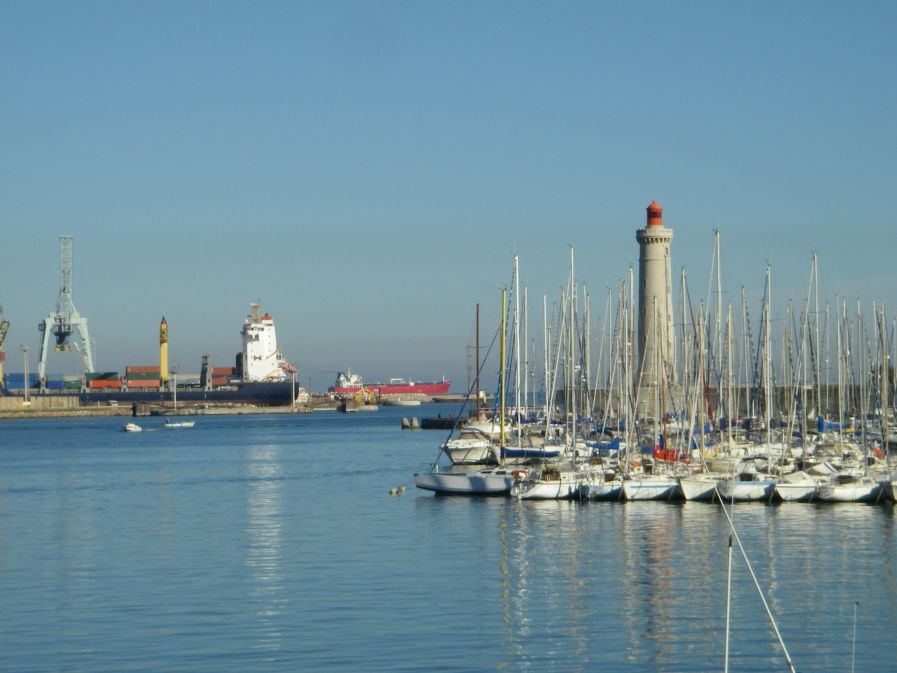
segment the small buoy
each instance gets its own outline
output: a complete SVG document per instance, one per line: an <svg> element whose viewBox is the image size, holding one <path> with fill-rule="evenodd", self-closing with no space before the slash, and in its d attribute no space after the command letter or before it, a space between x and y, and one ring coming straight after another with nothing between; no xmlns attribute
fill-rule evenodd
<svg viewBox="0 0 897 673"><path fill-rule="evenodd" d="M418 418L416 417L412 417L411 422L411 428L414 429L420 429L420 423Z"/></svg>
<svg viewBox="0 0 897 673"><path fill-rule="evenodd" d="M398 490L399 495L403 494L404 493L406 489L404 485L403 485L399 487Z"/></svg>
<svg viewBox="0 0 897 673"><path fill-rule="evenodd" d="M405 491L405 487L403 484L402 486L394 487L389 490L389 495L393 496L397 496L403 494Z"/></svg>
<svg viewBox="0 0 897 673"><path fill-rule="evenodd" d="M404 430L411 429L412 426L411 423L407 417L403 417L401 420L401 428Z"/></svg>

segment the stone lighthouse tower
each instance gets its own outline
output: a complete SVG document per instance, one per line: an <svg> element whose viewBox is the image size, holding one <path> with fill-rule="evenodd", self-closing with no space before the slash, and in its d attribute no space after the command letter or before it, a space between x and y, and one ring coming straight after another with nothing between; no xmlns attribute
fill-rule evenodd
<svg viewBox="0 0 897 673"><path fill-rule="evenodd" d="M640 247L639 270L638 347L641 386L649 387L663 382L657 369L658 364L673 377L675 370L675 334L672 323L672 315L670 245L673 238L673 231L663 226L661 206L653 201L647 208L647 222L645 228L637 230L636 237ZM676 383L670 379L667 383Z"/></svg>

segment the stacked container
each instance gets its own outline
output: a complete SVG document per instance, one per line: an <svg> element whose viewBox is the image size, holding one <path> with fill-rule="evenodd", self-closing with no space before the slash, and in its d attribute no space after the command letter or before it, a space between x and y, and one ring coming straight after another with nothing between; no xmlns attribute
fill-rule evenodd
<svg viewBox="0 0 897 673"><path fill-rule="evenodd" d="M235 382L234 380L236 373L236 368L230 367L212 367L212 386L225 386Z"/></svg>
<svg viewBox="0 0 897 673"><path fill-rule="evenodd" d="M116 390L121 388L122 383L120 378L118 372L89 372L84 375L87 382L87 387L91 389L111 389Z"/></svg>
<svg viewBox="0 0 897 673"><path fill-rule="evenodd" d="M5 375L5 387L8 389L22 390L26 387L25 382L24 373L10 373ZM37 386L38 378L36 373L29 373L29 388L36 388Z"/></svg>
<svg viewBox="0 0 897 673"><path fill-rule="evenodd" d="M126 366L126 382L129 389L153 388L157 390L160 386L160 367L157 365L149 365L145 366Z"/></svg>

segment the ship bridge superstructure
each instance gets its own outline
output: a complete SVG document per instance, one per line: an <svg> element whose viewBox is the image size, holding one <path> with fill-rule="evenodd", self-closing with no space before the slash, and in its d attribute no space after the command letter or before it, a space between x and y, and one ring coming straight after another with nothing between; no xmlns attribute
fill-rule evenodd
<svg viewBox="0 0 897 673"><path fill-rule="evenodd" d="M276 333L273 317L267 313L262 315L259 303L254 303L243 325L242 331L243 347L243 380L247 382L262 381L285 381L290 370L295 371L284 358L277 345Z"/></svg>

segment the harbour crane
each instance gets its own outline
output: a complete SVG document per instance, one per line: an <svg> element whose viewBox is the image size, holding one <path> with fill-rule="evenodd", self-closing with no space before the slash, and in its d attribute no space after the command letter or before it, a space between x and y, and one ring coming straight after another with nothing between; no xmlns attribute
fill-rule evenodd
<svg viewBox="0 0 897 673"><path fill-rule="evenodd" d="M73 344L80 359L84 373L94 371L92 347L89 335L87 318L80 315L74 305L72 295L72 236L59 236L60 246L60 289L55 313L51 312L38 326L41 337L41 345L38 369L39 384L43 389L46 385L46 364L51 333L55 340L54 351L59 352L71 352ZM69 339L76 328L78 332L79 342L72 344Z"/></svg>

